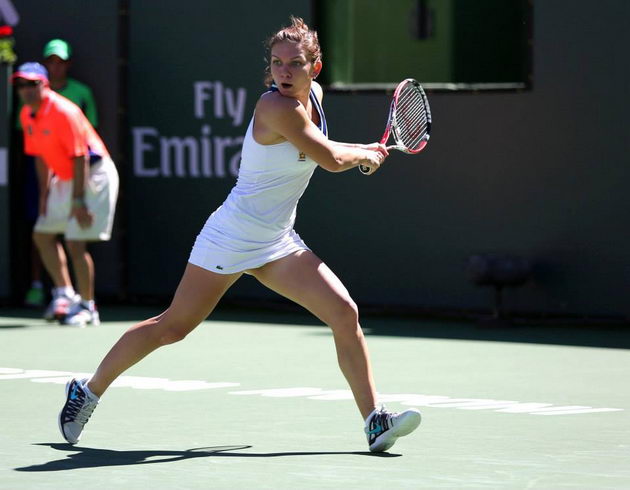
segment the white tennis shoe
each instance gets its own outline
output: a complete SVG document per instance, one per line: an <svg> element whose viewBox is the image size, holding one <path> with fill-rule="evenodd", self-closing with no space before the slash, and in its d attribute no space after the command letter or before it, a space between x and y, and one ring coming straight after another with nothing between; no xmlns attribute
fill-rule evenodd
<svg viewBox="0 0 630 490"><path fill-rule="evenodd" d="M416 409L409 409L399 413L388 412L383 406L379 409L375 409L368 417L365 424L365 431L369 446L370 452L383 452L391 448L399 437L406 436L412 432L420 425L421 419L421 413Z"/></svg>
<svg viewBox="0 0 630 490"><path fill-rule="evenodd" d="M99 398L86 390L87 379L78 380L73 378L65 385L66 401L59 415L59 427L62 435L67 442L71 444L75 444L80 440L82 432L91 415L99 402Z"/></svg>

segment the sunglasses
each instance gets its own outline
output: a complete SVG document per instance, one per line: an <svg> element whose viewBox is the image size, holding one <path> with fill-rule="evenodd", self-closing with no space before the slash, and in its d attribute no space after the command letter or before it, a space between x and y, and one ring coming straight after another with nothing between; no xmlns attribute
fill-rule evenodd
<svg viewBox="0 0 630 490"><path fill-rule="evenodd" d="M28 88L33 88L38 86L41 82L37 80L19 80L15 82L15 86L17 89Z"/></svg>

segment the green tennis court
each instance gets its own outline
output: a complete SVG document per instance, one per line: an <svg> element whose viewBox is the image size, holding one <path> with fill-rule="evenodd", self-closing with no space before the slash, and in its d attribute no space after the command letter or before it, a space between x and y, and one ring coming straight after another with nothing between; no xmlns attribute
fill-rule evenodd
<svg viewBox="0 0 630 490"><path fill-rule="evenodd" d="M102 327L78 329L47 325L26 309L0 311L0 408L2 412L0 488L13 489L108 488L230 488L392 488L630 488L630 349L630 331L600 327L526 327L480 329L469 323L443 322L405 318L367 317L362 322L368 338L379 391L388 407L397 411L414 405L422 411L424 421L417 432L401 440L385 455L368 454L360 418L336 364L335 350L328 330L300 312L219 311L181 343L161 349L130 370L107 392L77 446L66 445L58 432L56 417L64 399L63 387L70 374L91 372L105 352L130 324L159 310L104 308Z"/></svg>

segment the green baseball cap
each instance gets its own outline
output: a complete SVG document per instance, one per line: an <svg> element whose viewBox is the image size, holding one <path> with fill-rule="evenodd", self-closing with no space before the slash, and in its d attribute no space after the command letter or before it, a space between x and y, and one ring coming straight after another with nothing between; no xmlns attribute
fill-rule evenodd
<svg viewBox="0 0 630 490"><path fill-rule="evenodd" d="M65 41L61 39L53 39L46 44L44 48L43 54L44 58L55 55L62 59L62 60L67 61L71 56L71 48L69 44Z"/></svg>

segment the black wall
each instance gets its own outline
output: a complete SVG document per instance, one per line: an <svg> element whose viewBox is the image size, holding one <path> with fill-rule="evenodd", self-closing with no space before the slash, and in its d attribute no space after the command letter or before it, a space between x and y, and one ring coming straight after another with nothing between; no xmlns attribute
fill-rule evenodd
<svg viewBox="0 0 630 490"><path fill-rule="evenodd" d="M420 156L393 155L376 177L362 177L357 171L331 175L319 169L301 202L296 228L307 243L337 272L360 303L405 305L434 308L482 308L490 305L492 294L469 283L465 269L467 258L474 253L491 252L523 255L535 263L534 281L506 296L509 306L520 311L583 314L629 315L630 273L629 133L626 112L629 100L628 68L625 59L630 37L626 28L630 4L624 0L602 0L595 7L585 0L535 1L532 90L516 93L429 93L435 126L428 149ZM163 10L153 2L131 0L130 21L129 111L131 127L156 127L166 135L198 135L203 123L234 137L243 133L260 86L264 37L294 12L310 19L311 2L282 2L248 12L244 2L212 3L191 0L179 2L177 12ZM22 23L16 35L22 59L36 57L49 37L64 35L76 48L75 76L93 86L99 103L104 139L125 164L126 194L122 196L125 223L123 252L105 254L98 265L100 290L110 292L122 287L127 296L170 295L179 278L197 230L226 193L235 179L164 177L149 179L133 174L133 147L121 147L117 137L117 2L86 3L67 0L44 12L41 1L19 1ZM332 139L365 142L380 137L388 103L386 94L327 94L324 101ZM196 80L221 81L247 90L246 123L230 129L225 120L199 120L193 115L192 84ZM247 278L228 295L233 298L268 298L272 295ZM170 18L170 30L162 25Z"/></svg>

